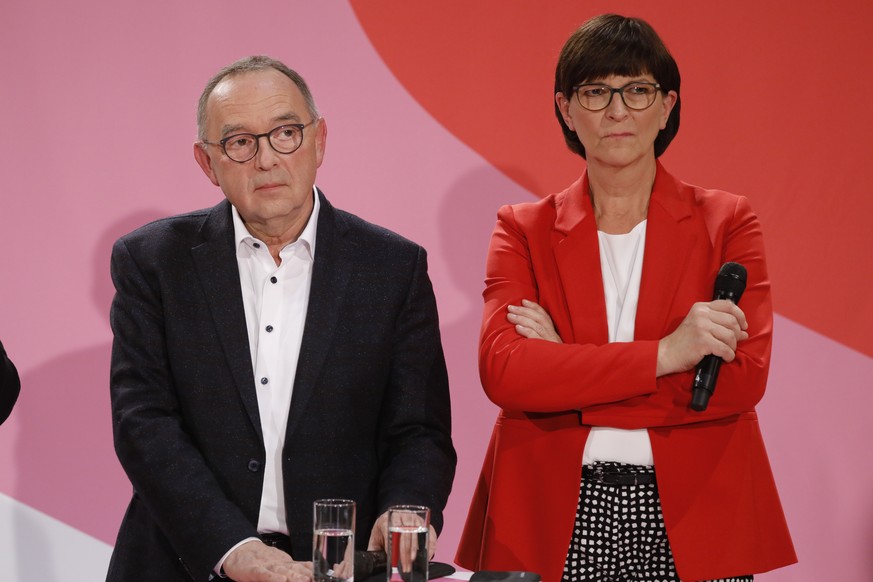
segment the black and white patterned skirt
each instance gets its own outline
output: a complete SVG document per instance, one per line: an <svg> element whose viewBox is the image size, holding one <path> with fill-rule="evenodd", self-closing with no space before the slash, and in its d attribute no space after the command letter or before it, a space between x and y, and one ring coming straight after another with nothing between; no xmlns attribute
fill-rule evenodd
<svg viewBox="0 0 873 582"><path fill-rule="evenodd" d="M598 462L588 468L593 473L620 477L604 478L602 482L595 478L582 479L575 523L562 578L562 582L617 582L634 581L657 582L679 582L666 533L653 467L630 465L612 462ZM723 582L738 582L753 581L752 575L722 579ZM621 481L615 485L609 481ZM635 485L635 480L644 482Z"/></svg>

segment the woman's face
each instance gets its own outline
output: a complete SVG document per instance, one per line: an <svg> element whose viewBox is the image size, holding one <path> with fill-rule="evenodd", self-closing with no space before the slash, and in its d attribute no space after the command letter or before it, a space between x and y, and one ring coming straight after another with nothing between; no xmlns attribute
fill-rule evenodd
<svg viewBox="0 0 873 582"><path fill-rule="evenodd" d="M599 111L590 111L582 107L576 95L565 96L560 91L556 95L556 101L566 124L578 137L584 147L588 163L602 164L615 167L627 166L648 156L654 157L654 142L660 130L664 128L677 98L675 90L665 94L658 90L651 106L643 110L628 109L619 93L614 93L608 107ZM633 82L654 83L654 79L649 73L631 77L613 75L589 81L589 83L605 84L613 88L619 88Z"/></svg>

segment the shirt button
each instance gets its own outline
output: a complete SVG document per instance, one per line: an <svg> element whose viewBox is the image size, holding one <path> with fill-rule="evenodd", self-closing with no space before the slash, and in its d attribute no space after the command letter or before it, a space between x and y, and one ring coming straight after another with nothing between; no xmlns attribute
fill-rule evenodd
<svg viewBox="0 0 873 582"><path fill-rule="evenodd" d="M259 249L261 245L259 244L261 243L256 242L252 244L254 245L253 246L258 249Z"/></svg>
<svg viewBox="0 0 873 582"><path fill-rule="evenodd" d="M260 381L262 385L266 385L268 382L268 378L266 377L262 377L260 380Z"/></svg>
<svg viewBox="0 0 873 582"><path fill-rule="evenodd" d="M272 325L267 325L266 328L265 328L268 333L273 331L273 329L274 329Z"/></svg>
<svg viewBox="0 0 873 582"><path fill-rule="evenodd" d="M248 463L247 467L249 471L254 473L259 471L261 465L260 462L254 459L250 459Z"/></svg>
<svg viewBox="0 0 873 582"><path fill-rule="evenodd" d="M270 279L271 283L275 284L276 282L277 284L277 278L274 276L273 275Z"/></svg>

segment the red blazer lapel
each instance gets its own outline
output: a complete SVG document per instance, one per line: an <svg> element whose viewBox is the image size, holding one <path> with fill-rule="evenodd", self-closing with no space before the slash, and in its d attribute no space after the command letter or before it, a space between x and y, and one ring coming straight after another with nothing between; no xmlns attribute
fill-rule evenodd
<svg viewBox="0 0 873 582"><path fill-rule="evenodd" d="M586 172L572 185L558 196L556 202L556 214L553 238L553 250L567 306L566 316L569 320L573 338L563 338L565 342L603 344L608 343L608 330L602 277L591 276L601 272L596 222L590 197Z"/></svg>
<svg viewBox="0 0 873 582"><path fill-rule="evenodd" d="M692 215L691 198L683 198L680 189L682 184L667 173L659 163L648 210L646 233L646 242L635 328L635 340L662 338L668 325L667 319L672 310L672 304L686 269L690 249L696 244L692 220L688 220Z"/></svg>

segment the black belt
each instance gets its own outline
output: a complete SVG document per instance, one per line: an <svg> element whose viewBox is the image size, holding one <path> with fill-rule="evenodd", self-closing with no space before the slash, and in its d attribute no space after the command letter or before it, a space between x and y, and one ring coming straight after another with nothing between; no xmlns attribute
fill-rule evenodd
<svg viewBox="0 0 873 582"><path fill-rule="evenodd" d="M264 544L281 550L291 555L291 542L289 536L279 533L258 533L259 537Z"/></svg>
<svg viewBox="0 0 873 582"><path fill-rule="evenodd" d="M638 472L622 470L616 471L610 468L606 469L597 465L583 465L583 480L589 480L595 483L607 485L622 486L647 485L656 483L656 479L654 470L643 472Z"/></svg>

